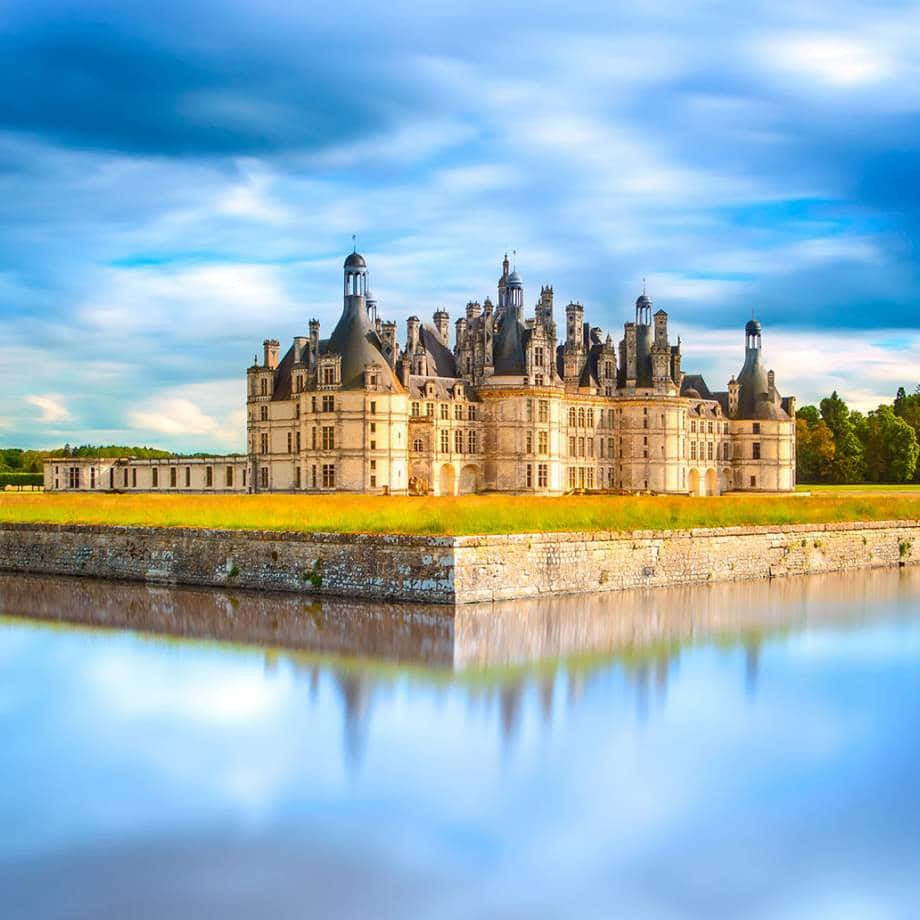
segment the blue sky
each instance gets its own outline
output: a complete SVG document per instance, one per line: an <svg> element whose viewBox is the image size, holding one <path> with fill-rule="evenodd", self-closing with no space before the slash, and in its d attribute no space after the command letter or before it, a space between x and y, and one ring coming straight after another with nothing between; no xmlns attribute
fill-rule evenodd
<svg viewBox="0 0 920 920"><path fill-rule="evenodd" d="M581 300L591 321L619 336L643 281L682 339L687 371L700 370L719 389L742 362L742 327L753 311L763 321L765 354L782 391L809 402L835 388L862 409L920 382L920 330L918 326L920 190L920 8L891 3L607 4L359 4L81 2L2 3L0 34L0 296L0 443L37 447L89 441L152 443L182 450L243 448L243 372L267 335L288 343L316 315L328 334L340 308L340 266L354 232L368 259L382 314L399 322L444 307L455 317L467 300L493 296L501 255L516 248L530 306L545 282L555 287L558 317L569 299Z"/></svg>

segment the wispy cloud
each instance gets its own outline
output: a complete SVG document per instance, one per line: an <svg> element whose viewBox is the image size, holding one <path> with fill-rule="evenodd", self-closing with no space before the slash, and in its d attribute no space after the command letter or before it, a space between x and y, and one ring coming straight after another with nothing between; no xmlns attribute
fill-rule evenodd
<svg viewBox="0 0 920 920"><path fill-rule="evenodd" d="M595 2L517 14L476 0L455 11L423 9L408 1L305 11L229 0L218 22L199 0L166 3L158 18L133 0L108 8L90 28L75 1L19 9L0 43L0 265L0 381L9 398L4 439L157 437L185 449L228 446L228 405L219 394L220 381L238 380L264 336L288 339L316 315L327 331L338 315L341 261L354 232L367 254L382 313L397 320L493 294L498 260L515 247L531 304L540 283L554 283L558 302L581 299L592 322L615 331L629 316L644 275L656 304L697 329L693 347L712 349L755 309L769 331L823 348L830 333L862 369L881 329L910 338L917 326L920 159L916 119L920 13L898 5L870 9L846 0L827 13L793 4L680 6L651 2L621 8ZM888 395L889 382L876 365L857 375L864 402ZM815 380L780 377L781 387L827 389L838 382L833 366L814 365ZM919 377L911 349L886 359L892 376ZM25 399L66 392L66 418ZM28 355L29 381L15 370ZM510 30L515 40L483 40Z"/></svg>

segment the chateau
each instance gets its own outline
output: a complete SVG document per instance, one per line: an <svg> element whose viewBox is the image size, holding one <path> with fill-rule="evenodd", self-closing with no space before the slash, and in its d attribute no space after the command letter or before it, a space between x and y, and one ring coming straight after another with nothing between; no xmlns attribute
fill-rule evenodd
<svg viewBox="0 0 920 920"><path fill-rule="evenodd" d="M787 491L795 486L795 398L781 396L761 357L761 324L752 318L745 326L744 365L723 391L710 391L701 375L682 371L680 343L669 340L668 315L642 293L619 343L586 322L582 304L568 303L561 331L556 328L552 287L542 287L531 317L525 315L523 280L505 255L495 301L470 302L455 323L452 346L449 313L436 310L430 324L409 316L404 347L397 340L396 323L382 319L368 285L368 263L355 251L344 260L343 312L328 338L322 338L319 321L310 320L307 335L297 335L282 357L278 339L266 339L262 358L247 369L247 456L199 460L55 459L45 462L45 488L62 489L287 492L304 491L450 495L479 492L555 495L584 490L713 495L728 491Z"/></svg>

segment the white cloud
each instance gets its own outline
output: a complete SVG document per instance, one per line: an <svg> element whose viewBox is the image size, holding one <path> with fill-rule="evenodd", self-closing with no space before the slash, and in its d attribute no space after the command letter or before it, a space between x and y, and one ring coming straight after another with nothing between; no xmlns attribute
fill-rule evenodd
<svg viewBox="0 0 920 920"><path fill-rule="evenodd" d="M227 450L242 450L245 438L244 389L241 376L240 380L215 381L172 388L155 395L135 409L128 412L128 420L141 440L148 440L150 433L166 435L185 444L187 450L192 448L191 438L224 445Z"/></svg>
<svg viewBox="0 0 920 920"><path fill-rule="evenodd" d="M26 395L25 401L41 410L40 422L51 423L67 421L73 417L62 401L62 397L54 394L48 395Z"/></svg>
<svg viewBox="0 0 920 920"><path fill-rule="evenodd" d="M888 49L880 42L866 38L857 39L850 36L818 33L774 37L763 44L761 52L768 66L787 72L813 78L828 86L844 89L877 83L891 77L895 71L895 63Z"/></svg>

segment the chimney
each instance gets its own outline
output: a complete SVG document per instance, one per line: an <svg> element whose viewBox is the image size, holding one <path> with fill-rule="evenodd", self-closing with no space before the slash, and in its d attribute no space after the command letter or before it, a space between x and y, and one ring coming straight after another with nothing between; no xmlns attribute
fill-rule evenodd
<svg viewBox="0 0 920 920"><path fill-rule="evenodd" d="M279 340L267 339L263 341L264 357L264 367L273 370L277 368L280 345Z"/></svg>
<svg viewBox="0 0 920 920"><path fill-rule="evenodd" d="M466 317L468 321L470 321L480 316L481 312L481 308L479 302L469 302L466 306Z"/></svg>
<svg viewBox="0 0 920 920"><path fill-rule="evenodd" d="M434 324L438 332L439 337L442 343L445 347L449 347L449 314L443 310L438 310L433 315Z"/></svg>
<svg viewBox="0 0 920 920"><path fill-rule="evenodd" d="M407 321L407 338L406 351L410 353L416 351L419 341L419 335L420 321L418 317L414 316L410 316Z"/></svg>
<svg viewBox="0 0 920 920"><path fill-rule="evenodd" d="M399 375L400 381L407 390L409 386L410 366L410 362L408 354L404 354L400 360L399 365Z"/></svg>

